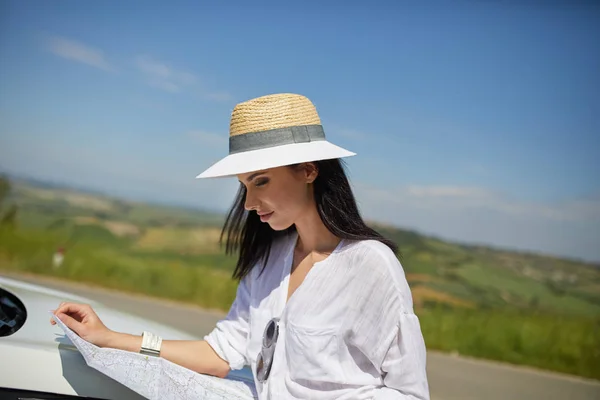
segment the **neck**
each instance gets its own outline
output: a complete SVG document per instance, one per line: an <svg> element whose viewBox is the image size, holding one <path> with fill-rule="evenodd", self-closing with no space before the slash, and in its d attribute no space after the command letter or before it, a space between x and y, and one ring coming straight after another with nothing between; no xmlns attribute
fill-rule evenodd
<svg viewBox="0 0 600 400"><path fill-rule="evenodd" d="M315 207L311 207L307 213L295 223L299 237L296 249L299 253L308 254L313 252L322 253L329 253L333 251L341 240L328 230L322 221Z"/></svg>

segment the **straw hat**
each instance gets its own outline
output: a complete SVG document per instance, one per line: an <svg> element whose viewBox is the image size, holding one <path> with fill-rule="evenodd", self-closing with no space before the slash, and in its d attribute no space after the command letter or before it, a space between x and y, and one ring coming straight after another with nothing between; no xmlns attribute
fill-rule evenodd
<svg viewBox="0 0 600 400"><path fill-rule="evenodd" d="M264 96L249 100L236 105L231 115L229 141L229 154L196 177L201 178L224 177L298 163L354 156L354 153L337 146L327 141L321 122L315 107L308 98L297 94L282 93Z"/></svg>

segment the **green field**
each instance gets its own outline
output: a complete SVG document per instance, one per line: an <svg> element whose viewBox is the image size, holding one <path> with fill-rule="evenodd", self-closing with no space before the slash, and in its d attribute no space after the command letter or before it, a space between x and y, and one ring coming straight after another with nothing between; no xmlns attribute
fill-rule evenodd
<svg viewBox="0 0 600 400"><path fill-rule="evenodd" d="M400 245L402 264L407 274L428 348L527 365L600 379L600 267L566 259L455 244L392 227L373 225ZM138 203L67 189L16 181L4 205L17 204L19 208L15 225L0 227L0 270L35 273L193 303L205 307L227 311L235 295L236 283L230 278L236 260L224 254L217 243L223 216L194 210ZM64 264L59 267L52 266L52 256L60 246L66 249Z"/></svg>

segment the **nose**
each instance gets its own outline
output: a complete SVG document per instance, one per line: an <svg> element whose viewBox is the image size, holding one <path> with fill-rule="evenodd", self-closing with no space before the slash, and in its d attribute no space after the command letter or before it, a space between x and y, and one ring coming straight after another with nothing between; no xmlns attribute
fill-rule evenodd
<svg viewBox="0 0 600 400"><path fill-rule="evenodd" d="M246 193L244 208L249 211L253 210L258 209L258 199L250 192L252 191L247 190Z"/></svg>

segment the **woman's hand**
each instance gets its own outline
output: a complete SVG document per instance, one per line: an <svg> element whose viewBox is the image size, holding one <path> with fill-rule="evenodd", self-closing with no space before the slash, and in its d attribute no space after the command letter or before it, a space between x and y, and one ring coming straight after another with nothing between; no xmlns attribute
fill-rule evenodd
<svg viewBox="0 0 600 400"><path fill-rule="evenodd" d="M107 328L89 305L65 302L52 312L68 327L83 339L100 347L107 347L132 352L139 352L142 342L142 336L116 332ZM224 378L230 371L229 364L219 356L205 340L162 340L161 357L198 373L207 374ZM57 324L51 319L51 325Z"/></svg>
<svg viewBox="0 0 600 400"><path fill-rule="evenodd" d="M89 305L85 304L72 303L68 302L62 302L59 306L53 313L69 328L82 338L87 341L100 347L106 347L106 346L114 332L107 328ZM57 323L51 318L51 324L53 325Z"/></svg>

